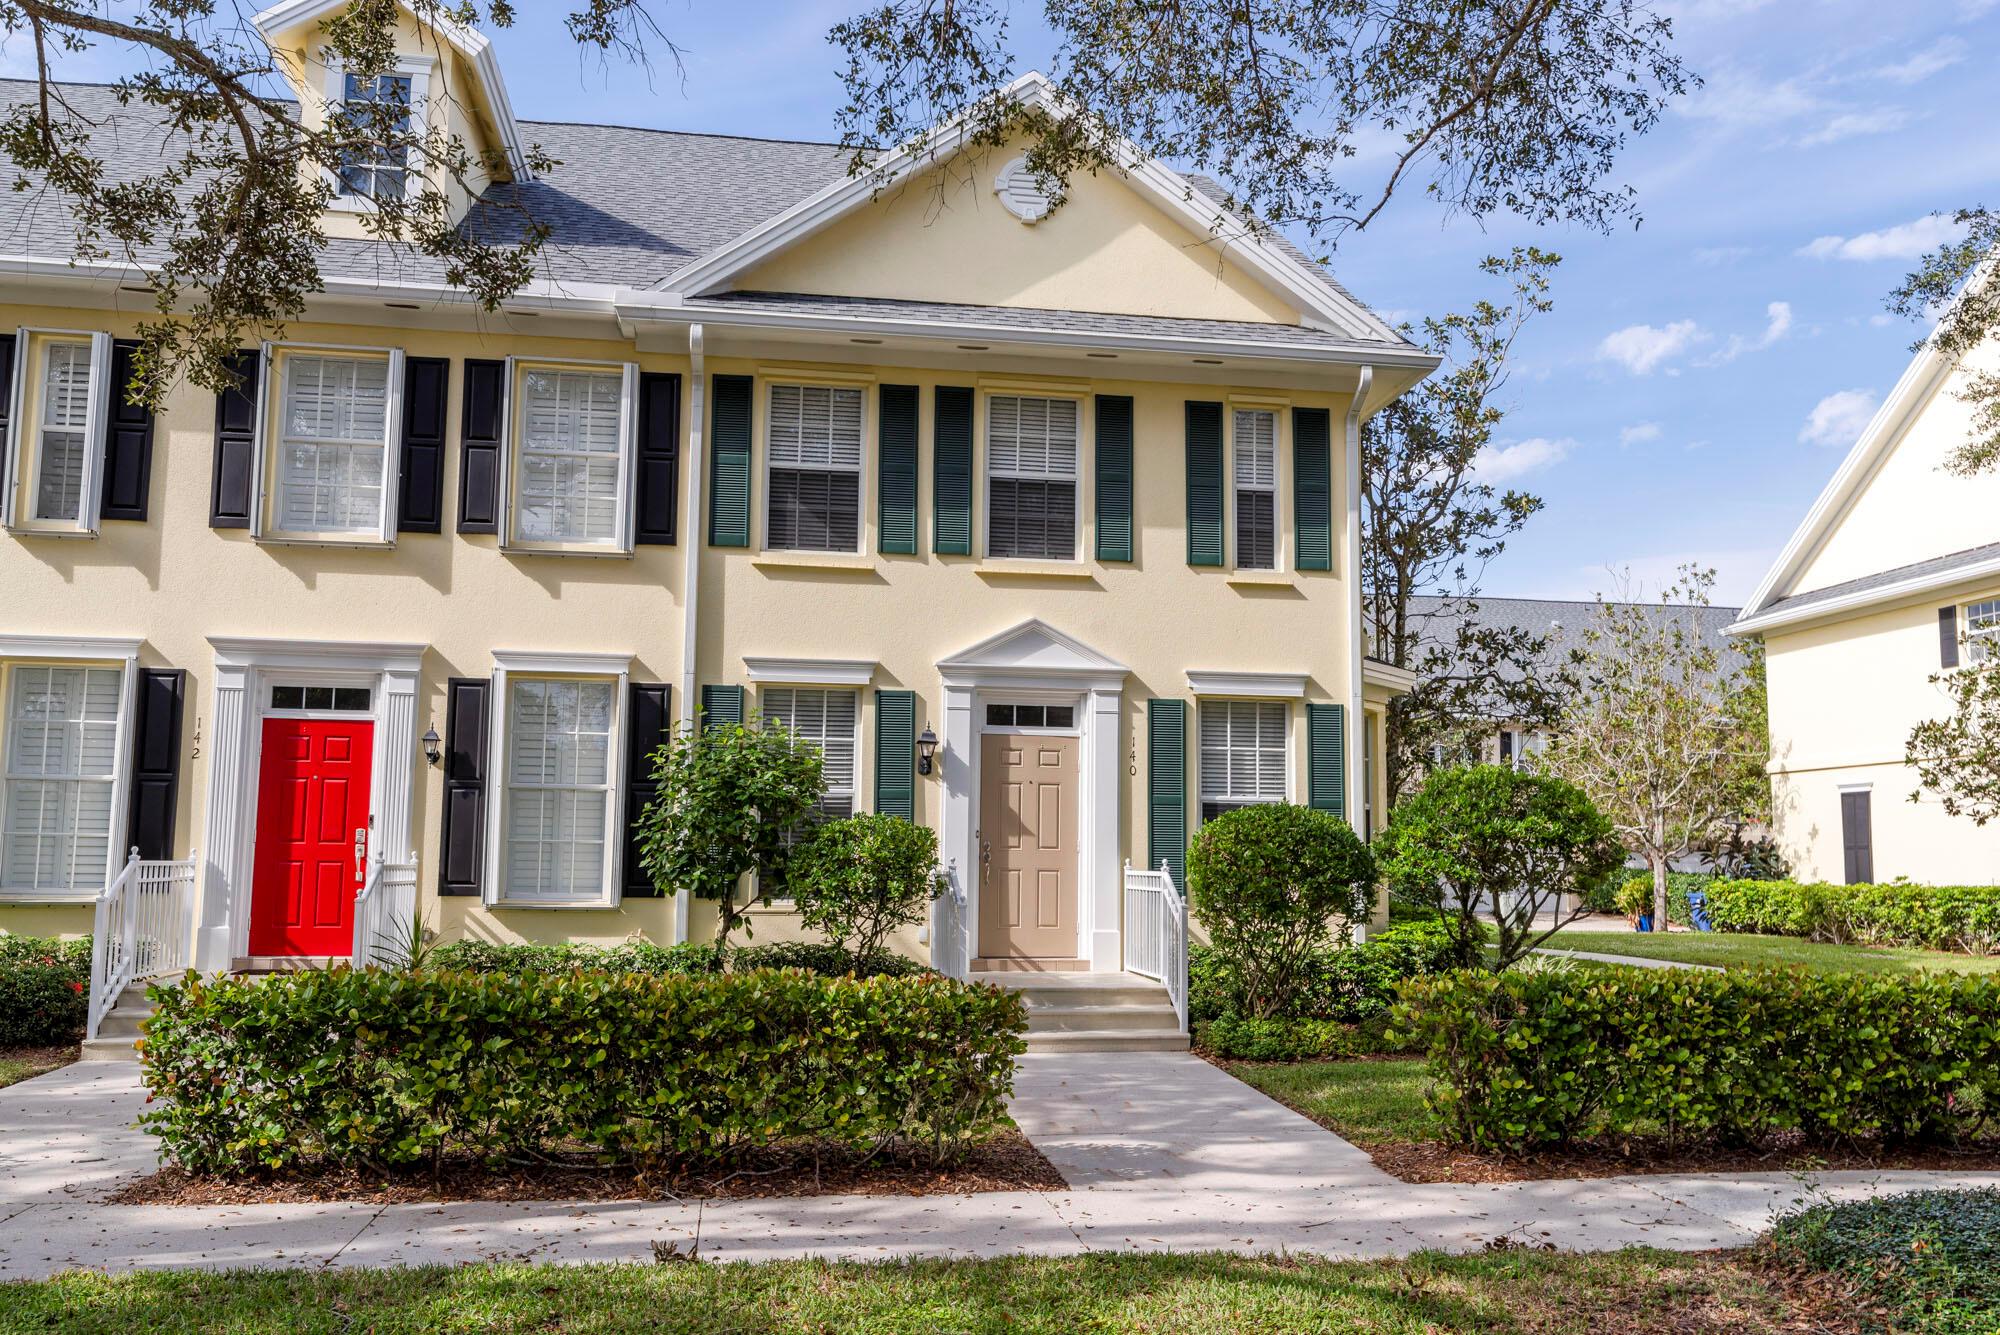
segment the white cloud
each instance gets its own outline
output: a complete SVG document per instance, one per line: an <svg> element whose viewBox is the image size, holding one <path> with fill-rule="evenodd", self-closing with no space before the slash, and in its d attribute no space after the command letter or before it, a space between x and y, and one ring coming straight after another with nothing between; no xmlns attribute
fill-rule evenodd
<svg viewBox="0 0 2000 1335"><path fill-rule="evenodd" d="M1693 320L1680 320L1658 327L1647 324L1631 325L1607 335L1600 341L1597 350L1597 359L1618 362L1634 375L1647 375L1664 363L1680 356L1709 337Z"/></svg>
<svg viewBox="0 0 2000 1335"><path fill-rule="evenodd" d="M1698 265L1705 267L1713 267L1733 263L1752 254L1752 247L1739 245L1696 248L1692 253L1692 260Z"/></svg>
<svg viewBox="0 0 2000 1335"><path fill-rule="evenodd" d="M1747 352L1763 351L1788 335L1793 323L1793 313L1789 303L1782 301L1772 301L1766 307L1767 324L1762 334L1753 339L1737 334L1732 334L1723 348L1702 364L1717 365L1731 361Z"/></svg>
<svg viewBox="0 0 2000 1335"><path fill-rule="evenodd" d="M1857 440L1876 410L1877 396L1871 389L1847 389L1827 395L1814 406L1798 434L1799 442L1834 448L1847 448Z"/></svg>
<svg viewBox="0 0 2000 1335"><path fill-rule="evenodd" d="M1819 129L1796 139L1797 146L1807 148L1819 147L1856 137L1894 132L1907 126L1913 118L1905 108L1890 106L1862 112L1844 113L1834 116Z"/></svg>
<svg viewBox="0 0 2000 1335"><path fill-rule="evenodd" d="M1679 108L1684 115L1732 127L1764 125L1796 118L1820 109L1823 102L1796 77L1775 81L1741 68L1725 68L1715 73L1699 92L1686 99Z"/></svg>
<svg viewBox="0 0 2000 1335"><path fill-rule="evenodd" d="M1482 449L1476 457L1471 471L1480 483L1501 485L1559 463L1569 455L1576 446L1574 439L1534 437L1500 447L1488 446Z"/></svg>
<svg viewBox="0 0 2000 1335"><path fill-rule="evenodd" d="M1886 259L1908 260L1916 258L1957 237L1963 229L1950 218L1940 215L1929 215L1909 222L1849 237L1827 235L1816 238L1798 250L1798 255L1815 259L1834 259L1865 262Z"/></svg>
<svg viewBox="0 0 2000 1335"><path fill-rule="evenodd" d="M1619 439L1621 446L1627 447L1637 444L1649 442L1659 439L1662 434L1662 427L1658 423L1648 421L1621 428Z"/></svg>
<svg viewBox="0 0 2000 1335"><path fill-rule="evenodd" d="M1878 312L1869 316L1867 323L1872 327L1880 328L1889 326L1897 322L1897 317L1884 312Z"/></svg>
<svg viewBox="0 0 2000 1335"><path fill-rule="evenodd" d="M2000 4L2000 0L1959 0L1958 10L1961 19L1968 21L1979 18L1994 8L1996 4Z"/></svg>
<svg viewBox="0 0 2000 1335"><path fill-rule="evenodd" d="M1955 36L1947 35L1929 47L1898 63L1881 67L1874 71L1876 77L1900 84L1911 85L1920 83L1931 76L1964 60L1969 50L1967 43Z"/></svg>

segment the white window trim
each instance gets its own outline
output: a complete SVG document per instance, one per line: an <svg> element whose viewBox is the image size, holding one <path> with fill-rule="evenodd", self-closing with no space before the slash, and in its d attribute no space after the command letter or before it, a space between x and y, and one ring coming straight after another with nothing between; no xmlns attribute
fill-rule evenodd
<svg viewBox="0 0 2000 1335"><path fill-rule="evenodd" d="M255 540L276 545L394 548L400 507L400 462L406 358L403 348L293 342L265 343L260 348L255 434L253 448L254 504L252 510L252 535ZM377 530L344 532L292 531L275 527L273 511L279 488L271 473L283 432L278 426L285 408L281 368L285 359L291 354L386 358L388 363L385 414L382 498Z"/></svg>
<svg viewBox="0 0 2000 1335"><path fill-rule="evenodd" d="M424 54L399 54L396 65L383 73L409 77L411 81L411 134L413 141L422 141L427 135L429 127L428 107L430 82L437 63L436 57ZM322 57L326 72L325 92L327 117L345 104L346 65L324 49ZM358 214L374 212L377 208L374 198L341 194L338 175L322 167L322 174L334 192L327 205L328 211ZM410 181L425 179L417 163L413 162L406 168L405 197L410 198Z"/></svg>
<svg viewBox="0 0 2000 1335"><path fill-rule="evenodd" d="M632 491L636 469L639 367L636 362L610 362L597 360L509 356L506 360L500 447L498 526L500 550L509 554L596 557L628 557L634 552L634 523ZM519 539L515 534L517 482L516 471L515 422L524 401L518 391L520 376L526 369L543 367L569 368L621 373L619 472L616 501L618 524L616 537L610 542L549 542Z"/></svg>
<svg viewBox="0 0 2000 1335"><path fill-rule="evenodd" d="M2000 608L2000 597L1971 600L1962 604L1957 609L1958 623L1966 651L1961 655L1962 665L1969 666L1988 661L1990 655L1989 644L2000 645L2000 622L1979 631L1974 631L1972 612L1975 607L1992 605Z"/></svg>
<svg viewBox="0 0 2000 1335"><path fill-rule="evenodd" d="M1270 401L1232 398L1225 405L1227 421L1228 447L1226 459L1225 534L1231 571L1252 574L1280 574L1289 572L1289 546L1284 501L1288 479L1285 463L1288 439L1288 415L1283 404ZM1243 567L1238 550L1237 512L1239 487L1236 479L1236 415L1239 411L1268 412L1273 416L1273 564L1269 567Z"/></svg>
<svg viewBox="0 0 2000 1335"><path fill-rule="evenodd" d="M747 656L743 659L748 679L752 683L776 685L865 687L871 683L880 663L874 660L838 660Z"/></svg>
<svg viewBox="0 0 2000 1335"><path fill-rule="evenodd" d="M1210 704L1249 703L1276 703L1284 708L1284 722L1283 794L1275 801L1289 804L1296 802L1297 777L1295 773L1297 750L1298 711L1292 708L1289 699L1266 696L1219 695L1197 700L1194 723L1195 783L1194 817L1196 829L1207 822L1201 811L1211 797L1203 788L1203 748L1201 738L1201 709Z"/></svg>
<svg viewBox="0 0 2000 1335"><path fill-rule="evenodd" d="M110 835L104 883L108 887L126 861L125 833L129 826L131 732L136 701L136 681L140 639L85 637L49 637L0 634L0 728L7 726L4 716L11 669L18 665L49 666L115 667L121 670L118 716L115 727ZM102 886L85 894L57 895L35 891L0 891L0 903L14 905L91 903L102 891ZM5 774L5 733L0 731L0 776Z"/></svg>
<svg viewBox="0 0 2000 1335"><path fill-rule="evenodd" d="M864 555L870 551L874 542L872 515L874 498L870 480L875 470L870 466L875 457L875 423L877 416L872 379L859 381L780 373L758 378L758 394L753 409L762 464L760 475L759 552L783 556ZM855 391L861 395L860 459L855 469L857 480L857 543L853 549L773 547L770 542L771 473L774 468L770 438L772 418L771 393L781 386ZM847 471L831 467L809 471Z"/></svg>
<svg viewBox="0 0 2000 1335"><path fill-rule="evenodd" d="M624 836L624 813L628 792L626 710L632 655L605 653L552 653L540 651L494 651L488 751L489 799L485 835L482 903L486 908L559 911L616 909L622 902ZM610 771L612 780L606 814L606 849L603 890L598 898L571 902L510 900L504 897L509 753L510 679L515 676L528 678L584 679L610 682L613 686L610 734Z"/></svg>
<svg viewBox="0 0 2000 1335"><path fill-rule="evenodd" d="M1096 436L1091 395L1080 389L981 384L975 429L978 471L976 509L980 532L975 541L980 560L1002 568L1060 567L1075 568L1087 565L1086 552L1092 550L1093 533L1085 532L1085 499L1086 451ZM992 547L992 480L990 432L992 401L998 397L1068 400L1077 405L1077 435L1073 487L1073 552L1068 558L994 554Z"/></svg>
<svg viewBox="0 0 2000 1335"><path fill-rule="evenodd" d="M745 703L762 718L765 689L842 691L855 696L853 755L854 772L849 790L849 816L863 814L864 777L873 757L863 752L867 734L865 715L870 706L864 690L877 665L871 661L756 659L745 658L752 682L759 684L754 700ZM765 898L761 889L750 911L756 914L792 915L797 912L795 898ZM767 671L774 671L778 675L759 675L759 664ZM868 675L856 678L856 669L866 668ZM749 879L755 881L757 874L752 872Z"/></svg>
<svg viewBox="0 0 2000 1335"><path fill-rule="evenodd" d="M0 526L20 535L96 538L99 530L101 511L101 469L108 431L113 342L108 332L24 326L17 328L12 384L8 387L10 435L5 478L0 480ZM85 450L78 518L74 521L36 519L31 511L44 455L39 407L30 408L29 376L36 363L34 348L36 340L85 341L90 345L91 386L85 426ZM32 440L26 428L31 411L35 419ZM26 463L32 455L33 469Z"/></svg>
<svg viewBox="0 0 2000 1335"><path fill-rule="evenodd" d="M1189 692L1199 697L1236 697L1266 699L1305 699L1308 674L1302 673L1189 670L1185 673Z"/></svg>

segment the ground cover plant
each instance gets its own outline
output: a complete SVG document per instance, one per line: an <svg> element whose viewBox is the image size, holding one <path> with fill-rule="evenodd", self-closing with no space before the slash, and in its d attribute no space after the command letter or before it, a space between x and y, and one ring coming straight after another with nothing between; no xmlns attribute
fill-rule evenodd
<svg viewBox="0 0 2000 1335"><path fill-rule="evenodd" d="M1861 1202L1817 1201L1778 1220L1764 1244L1766 1256L1806 1278L1821 1278L1836 1300L1862 1314L1866 1328L1917 1335L1990 1335L2000 1328L2000 1189L1921 1191Z"/></svg>

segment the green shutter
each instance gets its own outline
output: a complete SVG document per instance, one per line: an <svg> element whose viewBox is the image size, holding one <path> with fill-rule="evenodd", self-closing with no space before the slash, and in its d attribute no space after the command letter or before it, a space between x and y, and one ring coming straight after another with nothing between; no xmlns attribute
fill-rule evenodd
<svg viewBox="0 0 2000 1335"><path fill-rule="evenodd" d="M1344 817L1346 813L1346 735L1344 706L1337 703L1308 703L1306 707L1308 728L1308 800L1311 807Z"/></svg>
<svg viewBox="0 0 2000 1335"><path fill-rule="evenodd" d="M1332 570L1332 513L1330 412L1326 409L1298 408L1293 411L1295 529L1296 565L1299 570L1328 571Z"/></svg>
<svg viewBox="0 0 2000 1335"><path fill-rule="evenodd" d="M1095 433L1096 556L1101 561L1131 562L1134 553L1133 474L1134 433L1132 397L1101 395L1095 399Z"/></svg>
<svg viewBox="0 0 2000 1335"><path fill-rule="evenodd" d="M917 517L919 454L919 387L903 385L882 385L879 390L879 432L878 533L879 550L885 554L915 555L917 551Z"/></svg>
<svg viewBox="0 0 2000 1335"><path fill-rule="evenodd" d="M704 729L741 724L744 718L744 688L739 685L702 685L701 690L701 703L702 725Z"/></svg>
<svg viewBox="0 0 2000 1335"><path fill-rule="evenodd" d="M1175 699L1152 699L1147 702L1148 752L1148 869L1158 869L1164 860L1177 886L1185 888L1185 859L1187 844L1187 702Z"/></svg>
<svg viewBox="0 0 2000 1335"><path fill-rule="evenodd" d="M743 548L749 546L752 457L753 378L749 377L717 375L713 377L710 453L710 546Z"/></svg>
<svg viewBox="0 0 2000 1335"><path fill-rule="evenodd" d="M916 694L906 690L879 690L875 693L876 711L875 751L875 812L915 820L915 728Z"/></svg>
<svg viewBox="0 0 2000 1335"><path fill-rule="evenodd" d="M1223 408L1222 403L1190 401L1186 402L1187 561L1192 566L1220 567L1224 561L1224 475Z"/></svg>
<svg viewBox="0 0 2000 1335"><path fill-rule="evenodd" d="M971 555L971 526L973 502L973 435L974 390L968 388L939 386L934 393L933 485L934 489L934 551L940 554Z"/></svg>

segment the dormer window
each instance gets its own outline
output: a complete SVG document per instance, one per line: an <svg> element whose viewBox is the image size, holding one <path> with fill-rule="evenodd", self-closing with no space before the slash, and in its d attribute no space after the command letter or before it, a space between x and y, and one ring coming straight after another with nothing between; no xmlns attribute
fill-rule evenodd
<svg viewBox="0 0 2000 1335"><path fill-rule="evenodd" d="M394 144L374 140L348 149L338 179L340 196L378 201L404 199L408 166L407 138L412 124L413 75L399 73L365 77L344 73L342 104L348 122L361 134L392 133L399 138ZM384 103L393 108L385 124Z"/></svg>

